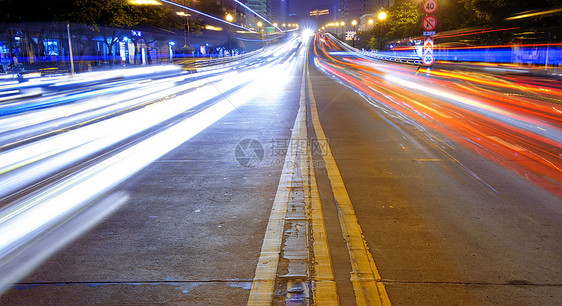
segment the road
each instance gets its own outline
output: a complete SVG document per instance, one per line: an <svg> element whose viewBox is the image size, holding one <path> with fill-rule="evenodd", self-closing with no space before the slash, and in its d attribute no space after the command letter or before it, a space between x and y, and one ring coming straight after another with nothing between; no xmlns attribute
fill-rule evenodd
<svg viewBox="0 0 562 306"><path fill-rule="evenodd" d="M157 78L140 73L98 82L63 80L6 95L26 95L9 99L2 105L1 164L0 271L8 285L0 299L1 305L42 304L221 304L444 305L557 305L562 298L562 240L561 109L562 83L553 77L528 76L497 70L440 67L429 70L406 65L377 61L352 53L328 35L291 41L249 62L203 74L185 74L175 68L162 68Z"/></svg>

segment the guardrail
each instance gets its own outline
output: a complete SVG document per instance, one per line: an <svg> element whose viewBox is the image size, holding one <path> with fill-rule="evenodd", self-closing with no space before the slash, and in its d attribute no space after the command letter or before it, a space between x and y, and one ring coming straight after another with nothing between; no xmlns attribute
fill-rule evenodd
<svg viewBox="0 0 562 306"><path fill-rule="evenodd" d="M370 51L363 51L352 47L347 44L342 42L338 39L335 40L340 41L340 46L347 51L352 52L359 53L367 57L385 61L402 63L406 64L419 65L417 66L423 65L420 57L410 57L381 54L376 52ZM334 38L335 38L332 34L327 34Z"/></svg>
<svg viewBox="0 0 562 306"><path fill-rule="evenodd" d="M188 70L204 71L208 70L212 68L222 68L234 64L238 62L258 55L262 53L264 50L263 48L250 52L235 56L231 56L215 58L201 59L179 60L175 62L184 66Z"/></svg>
<svg viewBox="0 0 562 306"><path fill-rule="evenodd" d="M421 59L422 58L414 57L404 57L388 55L381 54L377 54L373 52L367 51L360 52L362 51L359 52L368 57L386 61L403 63L407 64L418 65L423 65Z"/></svg>

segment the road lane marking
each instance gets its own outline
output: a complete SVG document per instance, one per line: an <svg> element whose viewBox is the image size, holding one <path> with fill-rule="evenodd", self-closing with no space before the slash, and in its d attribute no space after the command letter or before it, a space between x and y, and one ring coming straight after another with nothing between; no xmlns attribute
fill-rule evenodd
<svg viewBox="0 0 562 306"><path fill-rule="evenodd" d="M283 252L282 245L291 191L299 183L295 181L302 179L302 183L305 194L307 222L311 226L313 238L312 245L313 260L308 259L308 265L312 262L314 274L311 278L315 281L313 290L315 303L319 305L339 305L335 278L333 272L322 208L314 171L312 164L312 156L309 145L307 128L306 97L306 63L303 70L299 106L281 176L266 232L248 301L248 305L271 305L274 299L275 285L281 253ZM287 288L291 287L290 281Z"/></svg>
<svg viewBox="0 0 562 306"><path fill-rule="evenodd" d="M376 267L372 256L365 241L352 204L335 160L328 145L326 146L321 146L322 154L335 199L342 233L347 245L352 268L351 279L358 305L391 305L383 283ZM307 70L307 76L312 123L318 139L327 139L320 123L317 108L312 89L312 85L309 73Z"/></svg>
<svg viewBox="0 0 562 306"><path fill-rule="evenodd" d="M333 270L326 229L324 216L315 174L313 161L310 147L307 146L307 153L301 155L301 165L304 185L309 187L305 189L305 197L308 201L309 213L311 221L312 235L313 269L314 273L313 277L314 283L313 292L315 305L339 305L339 299ZM306 109L306 90L305 75L303 72L303 83L301 90L300 108ZM300 130L305 132L301 137L307 137L306 120L301 122L302 126ZM306 71L308 61L305 62L304 71Z"/></svg>
<svg viewBox="0 0 562 306"><path fill-rule="evenodd" d="M293 129L293 134L290 141L288 153L286 157L276 195L274 201L266 231L251 290L247 305L271 305L273 300L278 266L281 249L281 245L283 238L285 221L290 191L295 170L294 165L296 161L296 150L294 150L294 144L293 137L299 128L298 118L303 116L300 108Z"/></svg>
<svg viewBox="0 0 562 306"><path fill-rule="evenodd" d="M307 204L310 209L310 213L312 232L312 247L314 256L313 265L314 276L313 274L314 284L313 291L315 304L320 305L339 305L339 301L328 242L324 216L316 179L311 152L309 149L307 161L301 164L305 186L309 186L309 188L305 188L305 195L308 202Z"/></svg>
<svg viewBox="0 0 562 306"><path fill-rule="evenodd" d="M247 305L271 305L274 297L275 285L281 250L290 192L293 185L293 178L297 169L296 165L299 141L299 137L303 132L301 127L306 127L306 108L299 105L299 109L294 124L285 160L276 195L274 201L265 235L248 302ZM304 71L303 74L303 83L300 88L304 88Z"/></svg>

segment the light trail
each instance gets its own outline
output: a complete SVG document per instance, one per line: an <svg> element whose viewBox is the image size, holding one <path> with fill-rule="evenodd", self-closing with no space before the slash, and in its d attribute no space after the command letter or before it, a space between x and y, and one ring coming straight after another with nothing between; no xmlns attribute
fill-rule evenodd
<svg viewBox="0 0 562 306"><path fill-rule="evenodd" d="M249 7L240 1L238 0L234 0L234 2L235 2L251 12L261 19L268 23L269 24L273 26L273 24L272 22L268 20L264 17L260 15ZM279 27L275 27L278 31L283 32Z"/></svg>
<svg viewBox="0 0 562 306"><path fill-rule="evenodd" d="M119 205L91 205L115 187L165 154L182 144L263 92L273 88L277 90L286 84L287 76L294 72L296 62L294 55L300 39L296 38L283 45L269 48L258 60L259 65L237 71L225 71L221 74L186 82L183 77L172 76L162 80L144 82L146 92L134 86L127 89L138 92L120 94L121 103L116 98L102 106L97 105L98 99L72 102L90 112L99 110L99 120L32 141L5 151L0 151L0 197L3 202L0 213L0 293L31 270L47 257L102 219L93 216L107 216L123 202L124 198L114 199ZM52 119L51 111L69 115L70 119L83 112L74 110L66 111L71 105L57 105L49 109L25 112L1 120L11 120L40 112ZM114 107L133 106L139 104L143 107L102 120L104 115L115 111ZM16 126L20 129L33 128L37 122L46 123L51 120L43 119ZM14 261L20 254L25 254L26 262ZM155 97L163 100L156 103L143 104ZM48 243L40 239L44 236L49 237L49 248L43 247ZM82 215L82 221L73 220L74 215ZM91 104L92 109L88 110L84 104ZM173 82L167 87L165 80ZM54 238L48 233L58 233Z"/></svg>
<svg viewBox="0 0 562 306"><path fill-rule="evenodd" d="M157 0L159 1L179 7L188 10L192 12L206 17L219 22L227 24L231 26L245 30L254 33L258 33L250 29L227 21L216 17L197 10L183 5L181 5L172 1L164 0Z"/></svg>
<svg viewBox="0 0 562 306"><path fill-rule="evenodd" d="M39 177L45 177L62 169L92 154L117 143L142 131L165 121L235 87L251 80L252 75L248 73L240 75L236 73L216 84L203 86L190 94L190 99L181 96L159 103L142 108L142 109L96 123L65 133L4 152L0 153L0 193L0 198L5 196L28 185ZM210 81L202 80L194 83L185 85L180 90L197 87ZM165 92L155 94L161 96Z"/></svg>
<svg viewBox="0 0 562 306"><path fill-rule="evenodd" d="M427 77L424 68L417 75L414 67L394 64L389 62L371 61L355 57L350 53L340 56L328 51L329 45L317 39L315 44L316 62L320 68L361 93L373 99L375 106L383 108L405 124L413 126L427 136L428 142L434 142L440 137L430 136L431 131L437 131L465 146L474 152L517 172L527 179L539 185L557 195L562 197L562 116L560 110L560 99L562 95L562 82L553 80L546 81L488 74L481 72L447 71L435 68L431 69L431 77Z"/></svg>

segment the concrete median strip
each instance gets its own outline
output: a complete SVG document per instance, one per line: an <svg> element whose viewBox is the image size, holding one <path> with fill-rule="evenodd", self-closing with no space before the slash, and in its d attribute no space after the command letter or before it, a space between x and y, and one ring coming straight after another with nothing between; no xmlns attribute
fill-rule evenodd
<svg viewBox="0 0 562 306"><path fill-rule="evenodd" d="M317 139L327 139L320 124L306 60L303 74L299 107L280 180L267 227L250 294L248 305L271 305L278 298L275 294L280 282L286 281L287 289L286 302L290 302L293 297L291 289L305 287L298 292L303 292L301 303L320 305L339 305L339 300L322 206L316 180L314 166L307 128L307 99L311 110L310 116ZM352 204L337 165L327 144L320 147L336 203L343 236L347 245L352 268L351 280L358 305L390 305L389 299L371 254L365 241ZM295 211L296 202L303 202L303 207L306 216L307 242L297 241L291 229L297 223L287 210ZM308 269L295 269L306 257L308 262ZM280 276L281 271L286 269L281 267L287 260L289 273ZM309 290L307 286L312 289L312 304L307 294ZM295 192L305 194L295 201ZM292 263L290 257L294 258L298 252L300 257ZM289 248L292 255L286 257Z"/></svg>
<svg viewBox="0 0 562 306"><path fill-rule="evenodd" d="M301 128L306 118L305 108L300 107L297 116L293 129L290 142L278 187L271 212L266 231L248 302L248 305L271 305L274 299L275 285L282 247L283 238L285 231L285 225L291 192L294 185L294 180L298 170L295 166L297 163L297 147L299 143L298 139L301 134Z"/></svg>
<svg viewBox="0 0 562 306"><path fill-rule="evenodd" d="M339 305L339 301L328 241L324 216L315 174L314 165L310 148L307 145L307 153L301 155L300 165L302 169L304 184L306 186L305 191L309 212L312 237L311 247L313 256L312 264L313 296L316 305ZM307 65L306 63L303 75L303 85L301 88L300 108L306 109L306 93ZM303 126L303 130L306 131L306 119L301 123ZM307 133L301 137L308 137Z"/></svg>
<svg viewBox="0 0 562 306"><path fill-rule="evenodd" d="M299 109L294 125L288 150L266 232L248 303L248 305L271 305L275 299L276 279L282 279L287 282L286 302L300 302L309 303L310 278L313 282L314 302L320 305L335 305L339 304L321 205L317 188L309 144L307 136L306 115L306 75L303 71ZM280 275L280 262L282 258L287 262L287 275ZM294 227L298 224L302 226L304 222L306 230L301 231L300 237L295 237ZM295 208L302 213L303 220L295 218ZM297 199L294 194L302 194ZM302 261L307 264L301 266ZM313 239L309 238L312 233Z"/></svg>
<svg viewBox="0 0 562 306"><path fill-rule="evenodd" d="M346 189L338 167L328 145L322 147L322 156L326 164L326 168L336 203L343 236L346 242L352 267L351 276L351 280L358 305L390 305L390 301L387 294L371 254L365 241L352 204ZM320 123L309 74L307 73L307 78L311 113L311 117L315 133L318 139L327 139Z"/></svg>

